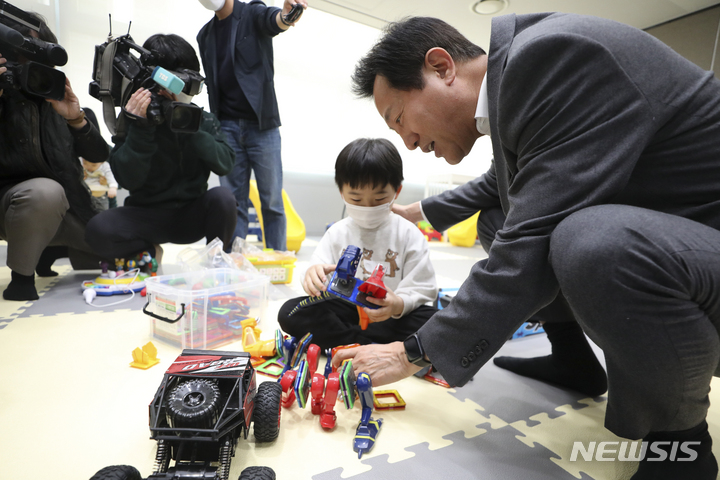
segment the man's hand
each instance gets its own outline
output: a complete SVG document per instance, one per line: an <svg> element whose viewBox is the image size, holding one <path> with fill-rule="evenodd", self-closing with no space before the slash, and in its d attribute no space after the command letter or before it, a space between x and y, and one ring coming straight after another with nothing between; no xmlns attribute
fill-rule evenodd
<svg viewBox="0 0 720 480"><path fill-rule="evenodd" d="M353 348L338 350L332 360L333 367L338 367L344 359L352 358L354 373L364 372L369 374L375 387L392 383L408 377L421 370L422 368L408 362L403 343L398 341L390 344L374 344Z"/></svg>
<svg viewBox="0 0 720 480"><path fill-rule="evenodd" d="M327 275L335 270L335 265L325 264L319 264L315 265L312 265L307 271L302 285L305 292L311 296L317 296L321 295L321 292L326 291L325 283L327 280Z"/></svg>
<svg viewBox="0 0 720 480"><path fill-rule="evenodd" d="M424 220L420 206L420 202L416 202L406 206L395 204L391 206L393 212L403 217L413 223L416 223Z"/></svg>
<svg viewBox="0 0 720 480"><path fill-rule="evenodd" d="M368 316L370 322L379 322L384 321L393 316L398 316L402 315L404 308L404 301L388 288L385 299L379 299L368 295L365 299L369 302L379 306L382 308L376 309L364 308L364 310Z"/></svg>
<svg viewBox="0 0 720 480"><path fill-rule="evenodd" d="M78 97L73 92L69 79L66 76L65 87L65 95L62 101L50 99L46 99L52 106L54 110L66 120L68 121L76 119L81 116L81 109ZM83 120L83 122L73 127L79 129L85 126L88 120Z"/></svg>
<svg viewBox="0 0 720 480"><path fill-rule="evenodd" d="M146 118L147 109L151 102L151 93L148 89L140 88L132 94L125 107L125 111L130 114L142 118Z"/></svg>

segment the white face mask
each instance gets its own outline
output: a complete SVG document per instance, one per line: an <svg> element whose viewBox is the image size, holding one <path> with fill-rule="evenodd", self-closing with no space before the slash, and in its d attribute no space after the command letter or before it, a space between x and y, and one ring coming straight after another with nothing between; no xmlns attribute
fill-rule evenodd
<svg viewBox="0 0 720 480"><path fill-rule="evenodd" d="M385 222L391 212L391 206L394 202L394 198L388 203L373 207L367 207L351 204L342 199L345 203L348 215L351 218L362 228L371 229L377 228Z"/></svg>
<svg viewBox="0 0 720 480"><path fill-rule="evenodd" d="M216 11L220 10L225 4L225 0L199 0L202 5L207 9L209 10Z"/></svg>

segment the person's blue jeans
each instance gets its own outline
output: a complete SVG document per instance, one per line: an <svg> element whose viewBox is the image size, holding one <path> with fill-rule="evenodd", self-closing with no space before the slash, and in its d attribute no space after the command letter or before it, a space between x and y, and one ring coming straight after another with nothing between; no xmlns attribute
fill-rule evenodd
<svg viewBox="0 0 720 480"><path fill-rule="evenodd" d="M282 181L281 141L279 127L260 131L257 122L240 119L236 120L221 120L221 126L229 143L236 153L235 167L228 175L220 177L220 184L232 190L237 201L237 223L234 235L245 239L248 230L249 184L252 170L255 175L260 198L264 232L265 247L283 251L286 250L286 221L282 196Z"/></svg>

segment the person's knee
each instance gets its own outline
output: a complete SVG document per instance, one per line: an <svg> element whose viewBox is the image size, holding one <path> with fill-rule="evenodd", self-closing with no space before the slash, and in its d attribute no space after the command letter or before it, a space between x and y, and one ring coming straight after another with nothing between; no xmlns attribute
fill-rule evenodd
<svg viewBox="0 0 720 480"><path fill-rule="evenodd" d="M116 232L113 222L106 221L107 214L101 213L92 218L87 224L85 232L85 239L88 245L92 247L95 252L104 252L104 246L110 243Z"/></svg>
<svg viewBox="0 0 720 480"><path fill-rule="evenodd" d="M64 188L56 181L46 178L37 178L25 183L25 187L15 193L13 198L26 203L26 207L32 214L40 217L44 215L58 215L63 216L69 208L69 204L65 194ZM42 221L39 217L37 221Z"/></svg>
<svg viewBox="0 0 720 480"><path fill-rule="evenodd" d="M570 215L558 224L551 237L549 259L561 287L582 287L592 283L596 285L605 281L615 267L623 261L619 257L625 255L628 238L632 233L622 214L622 206L606 206L589 207Z"/></svg>
<svg viewBox="0 0 720 480"><path fill-rule="evenodd" d="M209 208L215 211L220 211L232 216L236 213L237 202L231 190L226 187L222 186L213 188L207 191L207 204Z"/></svg>

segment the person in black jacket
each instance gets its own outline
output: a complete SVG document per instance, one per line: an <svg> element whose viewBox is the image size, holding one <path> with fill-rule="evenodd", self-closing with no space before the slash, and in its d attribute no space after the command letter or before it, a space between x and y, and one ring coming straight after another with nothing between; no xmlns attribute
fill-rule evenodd
<svg viewBox="0 0 720 480"><path fill-rule="evenodd" d="M15 89L0 90L0 238L7 241L7 264L11 271L11 282L3 293L4 299L23 301L39 299L34 283L34 271L43 276L57 275L49 268L57 257L69 256L73 267L79 269L98 268L100 259L94 255L84 239L85 225L96 213L89 190L84 183L78 155L94 163L104 162L108 157L109 147L95 126L88 121L67 79L63 101L46 100ZM43 20L39 33L3 17L2 22L26 36L31 36L53 43L58 41ZM0 51L0 76L7 71L6 60Z"/></svg>
<svg viewBox="0 0 720 480"><path fill-rule="evenodd" d="M200 30L197 39L205 72L211 111L220 119L222 127L236 153L234 170L219 180L221 184L233 190L238 204L235 236L245 239L248 230L249 186L251 171L255 174L260 198L266 247L281 251L286 249L286 221L282 196L282 175L280 121L273 80L274 71L272 38L291 27L297 20L286 17L296 3L307 8L306 0L285 0L283 8L269 7L259 0L244 3L237 0L199 0L205 7L215 11L215 17Z"/></svg>
<svg viewBox="0 0 720 480"><path fill-rule="evenodd" d="M132 95L123 109L128 125L125 133L114 137L115 146L110 155L109 162L118 184L130 192L123 206L101 212L87 226L86 239L97 253L110 258L128 258L147 251L160 262L161 252L159 244L166 243L189 244L206 237L208 241L219 238L226 247L230 245L236 221L236 203L231 191L224 187L208 188L208 179L211 171L222 176L231 170L234 158L232 149L226 142L218 120L210 113L204 112L198 132L175 132L170 129L168 120L156 126L146 119L147 109L151 101L151 92L141 87ZM193 47L179 35L156 34L148 38L142 46L156 55L159 66L171 71L180 69L199 70L199 61ZM160 94L177 101L176 95L163 90Z"/></svg>

